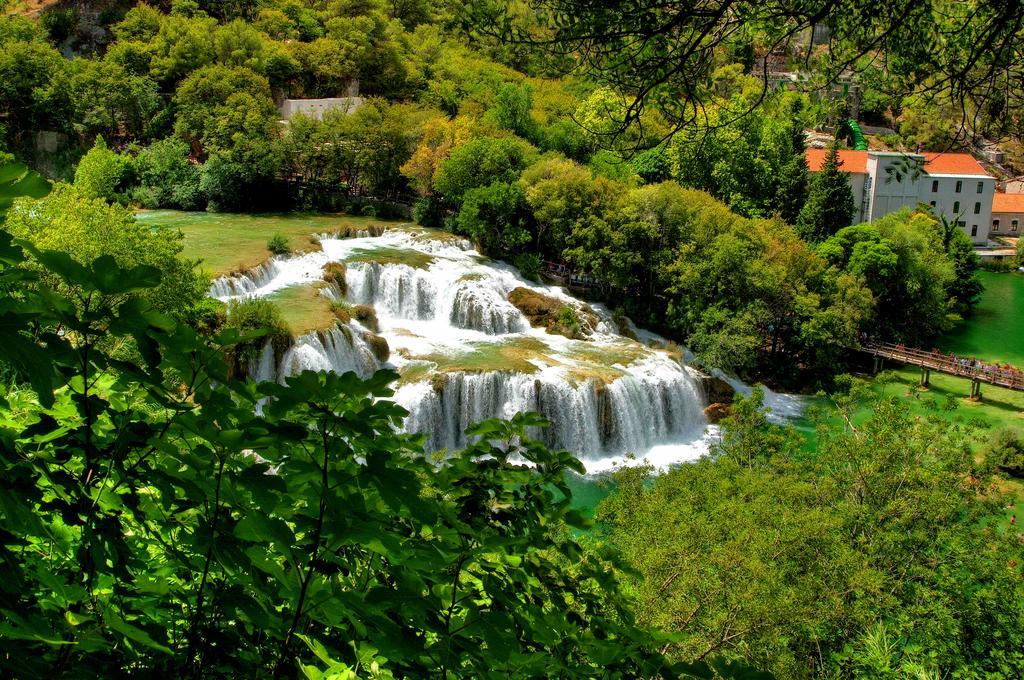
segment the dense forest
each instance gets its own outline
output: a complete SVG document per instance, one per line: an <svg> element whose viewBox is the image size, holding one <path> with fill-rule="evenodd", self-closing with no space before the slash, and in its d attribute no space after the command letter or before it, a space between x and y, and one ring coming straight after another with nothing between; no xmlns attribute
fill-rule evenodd
<svg viewBox="0 0 1024 680"><path fill-rule="evenodd" d="M846 94L821 82L776 90L758 77L758 55L781 49L811 74L859 69L862 116L893 127L890 148L948 148L997 137L1020 165L1020 102L992 95L998 73L1013 84L1019 64L1005 62L1005 8L980 2L973 16L952 11L937 29L902 0L872 15L867 3L722 3L679 15L642 1L633 12L588 3L433 3L416 0L300 0L53 3L33 17L15 0L0 21L0 165L26 163L57 180L46 197L18 197L0 219L0 364L5 387L0 395L0 668L10 676L380 677L1015 678L1024 674L1024 550L1015 533L1001 529L1006 470L1021 471L1024 440L1003 435L991 444L973 423L913 415L847 376L861 334L922 346L969 314L980 293L977 258L965 233L922 206L859 225L835 139L821 172L809 175L805 129L834 129L850 115ZM653 478L644 466L620 472L593 522L571 508L566 472L583 472L579 461L526 435L544 422L532 413L473 426L474 444L443 456L426 454L422 437L397 433L404 410L391 401L397 375L303 374L281 383L256 383L237 370L237 357L283 329L273 305L226 306L209 298L203 265L182 257L181 234L136 222L138 207L202 211L322 211L399 218L465 236L479 251L536 278L549 262L568 267L616 312L690 347L699 365L795 389L827 388L835 405L812 439L766 417L760 391L737 399L709 455ZM353 108L281 121L283 99L349 97ZM905 32L933 30L957 38L945 60L913 53ZM834 50L800 52L798 31L828 20ZM969 62L979 40L992 56Z"/></svg>

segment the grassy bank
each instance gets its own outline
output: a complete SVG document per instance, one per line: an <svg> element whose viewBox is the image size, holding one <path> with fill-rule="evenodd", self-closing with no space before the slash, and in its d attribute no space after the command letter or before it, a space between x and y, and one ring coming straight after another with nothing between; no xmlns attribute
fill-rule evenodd
<svg viewBox="0 0 1024 680"><path fill-rule="evenodd" d="M267 248L267 241L278 232L286 238L291 249L298 252L309 252L319 249L315 234L353 234L360 230L378 229L391 223L379 219L335 214L240 214L188 212L157 210L139 212L137 217L141 222L179 230L184 234L184 253L186 257L202 260L201 266L213 276L219 276L252 268L268 259L272 254Z"/></svg>

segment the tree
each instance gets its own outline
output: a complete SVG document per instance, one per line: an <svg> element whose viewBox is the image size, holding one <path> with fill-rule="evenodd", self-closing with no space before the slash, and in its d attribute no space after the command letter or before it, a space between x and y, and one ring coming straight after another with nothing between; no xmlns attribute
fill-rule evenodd
<svg viewBox="0 0 1024 680"><path fill-rule="evenodd" d="M512 676L681 675L688 667L666 665L654 647L661 642L633 624L607 560L588 556L564 528L582 525L579 515L568 510L564 472L581 466L566 452L550 452L524 433L545 423L536 416L518 415L510 422L488 421L469 430L480 442L435 463L421 452L422 439L394 432L405 412L388 399L396 374L385 371L364 382L352 375L302 373L283 385L232 380L224 354L246 337L230 330L208 345L187 327L172 323L133 294L149 290L160 276L153 267L120 268L110 256L80 265L57 253L40 252L36 264L62 291L25 288L24 256L0 233L0 288L21 291L0 301L3 323L0 357L32 381L0 402L3 513L0 666L6 674L38 675L49 672L107 677L138 673L186 676L352 675L474 677L496 672ZM143 351L136 360L115 360L104 348L132 337ZM254 407L259 399L268 399L260 416ZM712 677L705 665L688 669Z"/></svg>
<svg viewBox="0 0 1024 680"><path fill-rule="evenodd" d="M182 258L182 236L180 232L158 229L137 223L130 209L106 203L103 199L84 194L79 187L58 184L49 196L37 200L19 199L7 214L5 228L10 234L27 241L37 248L65 253L83 266L104 255L123 267L154 267L162 273L159 285L148 286L146 300L163 313L179 319L188 319L193 306L205 296L208 282L196 267L197 263Z"/></svg>
<svg viewBox="0 0 1024 680"><path fill-rule="evenodd" d="M1002 109L1006 92L1021 92L1024 70L1016 50L1023 32L1014 3L979 3L976 11L948 12L945 0L905 0L867 5L857 0L817 0L808 3L789 0L707 0L697 3L668 3L643 0L627 7L599 3L582 5L572 0L534 0L525 21L517 3L464 3L465 22L478 32L512 44L540 50L551 64L563 72L584 71L590 79L628 95L616 124L620 132L628 130L650 109L657 109L676 131L700 125L717 102L707 80L724 55L751 44L760 46L759 54L794 51L804 63L813 63L817 76L808 83L808 91L835 82L851 69L870 73L878 68L877 55L884 54L886 67L893 72L898 83L922 84L925 93L953 101L959 111L979 109L989 102ZM830 27L827 57L816 55L813 42L800 37L820 23ZM767 78L752 105L735 112L745 115L762 102L769 92ZM930 46L940 43L947 46L939 55Z"/></svg>
<svg viewBox="0 0 1024 680"><path fill-rule="evenodd" d="M480 245L483 252L495 256L503 256L518 252L534 240L522 186L514 183L495 182L485 187L479 187L468 190L465 194L463 204L455 223L458 232L467 236Z"/></svg>
<svg viewBox="0 0 1024 680"><path fill-rule="evenodd" d="M805 454L805 444L795 430L774 425L764 417L762 395L756 390L750 399L738 398L723 426L723 439L704 460L676 468L650 481L642 469L619 473L616 489L600 507L597 516L603 541L621 551L638 574L631 582L641 603L640 618L677 634L667 653L687 658L715 651L728 658L741 658L780 677L886 677L984 675L1000 678L1016 677L1024 667L1020 643L1024 612L1012 602L1021 596L1019 549L1012 536L994 526L1005 501L970 449L977 434L972 428L939 417L911 417L905 406L893 400L863 400L837 394L838 412L852 427L819 427L816 455ZM876 668L880 626L893 651Z"/></svg>
<svg viewBox="0 0 1024 680"><path fill-rule="evenodd" d="M174 208L186 210L199 210L205 205L205 198L200 189L201 168L189 161L189 144L177 138L171 137L155 142L141 151L135 159L135 169L139 179L139 185L134 192L134 198L150 208Z"/></svg>
<svg viewBox="0 0 1024 680"><path fill-rule="evenodd" d="M949 292L962 313L969 312L985 288L979 278L980 260L969 237L955 220L950 220L944 215L940 215L937 224L941 236L943 248L952 261L954 272L954 277L950 285Z"/></svg>
<svg viewBox="0 0 1024 680"><path fill-rule="evenodd" d="M98 136L92 148L84 155L76 168L74 185L83 197L93 199L98 198L107 201L114 201L117 197L118 192L126 171L127 162L124 158L115 152L109 149L103 137Z"/></svg>
<svg viewBox="0 0 1024 680"><path fill-rule="evenodd" d="M856 213L856 208L849 179L841 169L842 163L839 159L837 145L833 144L830 148L821 167L811 181L807 198L798 215L797 226L799 233L806 239L813 242L823 241L843 228L850 225Z"/></svg>
<svg viewBox="0 0 1024 680"><path fill-rule="evenodd" d="M175 131L185 141L197 140L209 149L230 150L240 138L259 138L265 140L271 136L276 124L277 113L266 78L245 67L228 67L216 65L204 67L193 72L181 83L175 96L177 111Z"/></svg>
<svg viewBox="0 0 1024 680"><path fill-rule="evenodd" d="M485 187L495 182L511 183L517 180L520 174L535 158L535 149L525 141L515 138L476 137L453 150L434 176L434 189L450 202L459 203L469 189Z"/></svg>
<svg viewBox="0 0 1024 680"><path fill-rule="evenodd" d="M10 134L17 136L32 130L67 130L70 126L72 103L69 94L66 62L57 50L41 39L25 39L22 33L12 31L9 37L0 34L0 113Z"/></svg>
<svg viewBox="0 0 1024 680"><path fill-rule="evenodd" d="M602 178L594 179L587 168L566 159L552 158L532 165L523 172L520 182L525 190L525 198L537 223L535 248L551 257L559 259L566 246L569 238L580 222L595 214L605 214L621 188Z"/></svg>
<svg viewBox="0 0 1024 680"><path fill-rule="evenodd" d="M780 169L773 208L786 223L793 225L798 223L800 213L807 201L810 181L808 167L804 153L795 153Z"/></svg>
<svg viewBox="0 0 1024 680"><path fill-rule="evenodd" d="M71 62L72 73L70 83L75 109L76 119L86 131L104 134L113 139L124 136L139 138L145 134L148 123L161 106L156 84L149 76L131 73L125 65L110 56L100 60L76 60Z"/></svg>
<svg viewBox="0 0 1024 680"><path fill-rule="evenodd" d="M956 319L950 306L952 292L956 286L953 260L943 251L935 219L924 213L912 213L905 209L868 224L856 225L841 230L819 246L819 253L835 266L862 279L877 299L872 326L872 334L893 342L900 341L913 345L925 345L940 332L949 328Z"/></svg>
<svg viewBox="0 0 1024 680"><path fill-rule="evenodd" d="M536 127L530 115L532 104L532 88L527 84L503 83L496 93L494 106L487 114L500 127L526 139L533 139L536 134Z"/></svg>

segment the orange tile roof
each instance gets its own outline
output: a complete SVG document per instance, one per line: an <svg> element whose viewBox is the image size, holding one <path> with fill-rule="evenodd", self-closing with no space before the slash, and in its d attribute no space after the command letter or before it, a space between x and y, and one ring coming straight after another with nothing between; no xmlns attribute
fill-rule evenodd
<svg viewBox="0 0 1024 680"><path fill-rule="evenodd" d="M864 151L846 150L839 150L840 169L845 172L854 173L866 173L867 157L868 152ZM819 172L829 150L823 149L808 148L806 151L806 158L810 172Z"/></svg>
<svg viewBox="0 0 1024 680"><path fill-rule="evenodd" d="M928 174L951 175L965 175L969 176L976 175L987 176L988 174L978 161L969 153L924 153L925 161L924 169Z"/></svg>
<svg viewBox="0 0 1024 680"><path fill-rule="evenodd" d="M1020 193L996 193L993 198L992 210L993 214L1000 213L1024 213L1024 194Z"/></svg>
<svg viewBox="0 0 1024 680"><path fill-rule="evenodd" d="M989 176L984 167L969 153L938 153L930 152L923 154L925 161L924 169L927 174L938 175ZM869 151L839 150L839 158L842 163L841 169L846 172L866 173ZM809 170L817 173L823 165L828 149L806 149L806 154Z"/></svg>

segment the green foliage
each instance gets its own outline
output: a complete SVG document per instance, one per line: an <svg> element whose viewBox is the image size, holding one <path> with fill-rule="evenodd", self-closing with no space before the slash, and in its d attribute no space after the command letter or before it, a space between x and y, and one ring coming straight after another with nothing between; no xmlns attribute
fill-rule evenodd
<svg viewBox="0 0 1024 680"><path fill-rule="evenodd" d="M444 211L438 200L431 197L425 197L417 200L413 207L413 218L416 223L422 226L434 228L441 227L443 223Z"/></svg>
<svg viewBox="0 0 1024 680"><path fill-rule="evenodd" d="M267 250L276 255L289 253L290 251L289 243L287 237L278 232L271 236L267 244Z"/></svg>
<svg viewBox="0 0 1024 680"><path fill-rule="evenodd" d="M985 462L1017 477L1024 477L1024 436L1019 429L1012 428L1004 428L993 432L983 453Z"/></svg>
<svg viewBox="0 0 1024 680"><path fill-rule="evenodd" d="M277 115L267 80L252 70L241 66L218 66L205 66L195 71L184 80L176 93L177 114L175 132L185 140L197 140L210 149L228 150L236 145L238 137L254 137L265 140L273 129Z"/></svg>
<svg viewBox="0 0 1024 680"><path fill-rule="evenodd" d="M897 401L872 402L869 416L853 428L820 427L817 451L809 455L795 431L770 424L764 415L762 397L757 389L750 399L738 399L723 426L723 439L709 457L649 480L644 469L620 472L614 493L600 506L597 517L603 541L620 550L639 574L630 580L643 607L639 617L677 635L667 653L683 658L709 653L743 659L780 677L1017 677L1024 669L1020 643L1024 620L1019 543L994 525L1006 502L971 452L974 430L939 417L914 418ZM859 402L837 396L841 413L848 417Z"/></svg>
<svg viewBox="0 0 1024 680"><path fill-rule="evenodd" d="M135 159L135 169L139 179L139 184L134 193L134 198L149 208L176 208L186 210L198 210L205 206L205 198L200 189L200 168L189 161L189 147L186 142L172 137L155 142L141 151Z"/></svg>
<svg viewBox="0 0 1024 680"><path fill-rule="evenodd" d="M208 283L196 269L196 263L181 258L182 246L180 232L163 229L154 229L138 223L129 209L86 196L76 186L56 185L50 195L37 200L19 199L8 213L4 228L11 234L30 243L36 248L63 252L83 266L102 256L112 257L119 267L147 266L161 271L160 284L146 290L145 299L162 312L180 319L187 318L191 309L205 294Z"/></svg>
<svg viewBox="0 0 1024 680"><path fill-rule="evenodd" d="M949 328L957 319L951 303L974 275L973 269L965 282L957 280L955 262L943 250L937 222L927 214L903 210L871 223L844 228L819 246L819 253L835 266L860 278L877 299L871 333L879 338L920 346L926 344L940 332Z"/></svg>
<svg viewBox="0 0 1024 680"><path fill-rule="evenodd" d="M809 188L810 177L805 155L801 152L795 154L780 168L778 178L773 208L782 220L791 225L797 224L801 212L807 200Z"/></svg>
<svg viewBox="0 0 1024 680"><path fill-rule="evenodd" d="M456 220L456 230L481 245L485 253L496 255L514 253L533 241L533 234L530 229L524 192L518 184L495 182L488 186L467 190L463 204Z"/></svg>
<svg viewBox="0 0 1024 680"><path fill-rule="evenodd" d="M794 148L793 141L795 135L802 132L801 101L791 94L774 94L764 106L740 118L735 112L750 108L761 94L761 85L748 76L737 76L726 67L715 74L721 81L720 87L729 93L729 101L710 113L706 124L677 136L667 151L674 176L681 184L706 191L742 215L767 217L776 211L782 212L781 198L788 203L803 203L795 177L785 180L785 196L780 197L786 175L798 175L798 162L794 159L803 155L803 148Z"/></svg>
<svg viewBox="0 0 1024 680"><path fill-rule="evenodd" d="M485 118L491 118L498 127L505 129L524 139L531 139L535 137L535 125L530 116L532 105L532 90L528 84L519 85L512 83L503 83L496 92L494 107L490 110Z"/></svg>
<svg viewBox="0 0 1024 680"><path fill-rule="evenodd" d="M45 30L53 42L60 43L66 40L76 28L78 23L77 11L73 8L49 7L42 12L39 17L40 26Z"/></svg>
<svg viewBox="0 0 1024 680"><path fill-rule="evenodd" d="M704 364L742 371L764 366L781 380L792 379L795 361L826 376L842 365L844 347L851 345L874 305L869 292L858 278L831 268L783 222L744 219L707 195L670 182L633 189L593 179L589 186L584 178L563 170L548 181L539 171L526 190L540 225L563 225L566 246L562 256L616 294L639 323L661 324L693 347ZM583 197L584 210L576 209L566 198ZM568 204L567 217L562 223L561 211Z"/></svg>
<svg viewBox="0 0 1024 680"><path fill-rule="evenodd" d="M449 201L460 203L469 190L484 188L495 183L509 184L517 180L520 174L535 159L535 150L525 141L515 138L476 137L453 150L448 158L443 162L434 178L434 189Z"/></svg>
<svg viewBox="0 0 1024 680"><path fill-rule="evenodd" d="M107 201L116 201L127 167L127 162L121 155L109 149L104 139L100 136L96 138L94 145L81 159L76 169L74 181L75 187L83 197L94 199L98 198Z"/></svg>
<svg viewBox="0 0 1024 680"><path fill-rule="evenodd" d="M840 169L841 163L838 157L838 147L833 144L830 148L820 169L812 179L806 201L799 213L796 223L799 233L807 240L813 242L823 241L842 229L850 225L856 213L856 208L848 176Z"/></svg>
<svg viewBox="0 0 1024 680"><path fill-rule="evenodd" d="M607 558L584 555L565 527L584 525L569 508L564 473L581 465L567 453L549 451L524 433L546 423L532 414L474 425L468 432L478 442L435 463L424 457L420 438L394 433L405 412L389 400L394 373L382 372L365 382L349 375L302 373L281 384L242 382L230 378L223 352L252 337L229 329L209 344L139 302L132 292L154 284L159 274L149 266L123 270L108 256L86 266L52 253L39 253L40 262L65 290L82 290L91 301L88 312L54 292L4 298L1 356L33 379L0 401L4 506L1 663L5 674L36 675L56 672L93 678L141 674L254 677L371 673L378 677L478 677L496 672L514 677L679 676L688 668L666 666L649 635L633 625ZM8 240L0 234L0 285L5 289L31 275ZM144 361L114 361L99 339L135 338ZM709 666L692 668L711 678Z"/></svg>
<svg viewBox="0 0 1024 680"><path fill-rule="evenodd" d="M514 256L511 261L513 264L525 278L534 281L539 281L542 264L540 257L534 253L522 253Z"/></svg>
<svg viewBox="0 0 1024 680"><path fill-rule="evenodd" d="M4 26L0 31L0 113L9 134L16 135L31 130L67 130L72 107L66 62L55 48L44 40L40 32L29 23L28 28L17 19L0 19Z"/></svg>

